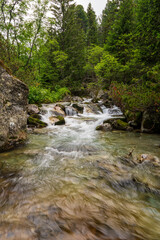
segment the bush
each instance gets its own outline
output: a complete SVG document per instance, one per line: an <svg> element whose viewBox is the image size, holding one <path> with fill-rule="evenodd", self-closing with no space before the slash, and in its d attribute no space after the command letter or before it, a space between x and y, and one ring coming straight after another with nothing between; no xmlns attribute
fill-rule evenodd
<svg viewBox="0 0 160 240"><path fill-rule="evenodd" d="M66 88L60 88L55 91L51 91L50 89L46 89L39 86L32 86L30 87L29 88L29 103L32 104L37 103L35 104L44 103L51 103L56 102L62 100L62 99L66 94L70 94L70 91Z"/></svg>
<svg viewBox="0 0 160 240"><path fill-rule="evenodd" d="M160 113L160 93L155 92L155 90L145 84L140 83L129 85L121 83L113 82L112 83L110 87L110 91L109 95L119 107L123 110L128 110L132 112L139 112L150 111L158 113Z"/></svg>

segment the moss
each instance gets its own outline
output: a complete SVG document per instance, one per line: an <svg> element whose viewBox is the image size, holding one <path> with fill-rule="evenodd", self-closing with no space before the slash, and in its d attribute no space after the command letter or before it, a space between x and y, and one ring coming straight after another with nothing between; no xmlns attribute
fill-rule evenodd
<svg viewBox="0 0 160 240"><path fill-rule="evenodd" d="M64 125L65 124L65 120L64 117L60 116L55 117L59 120L59 121L54 124L56 125Z"/></svg>
<svg viewBox="0 0 160 240"><path fill-rule="evenodd" d="M128 127L128 123L125 122L119 119L117 120L116 120L118 125L122 127L127 128Z"/></svg>
<svg viewBox="0 0 160 240"><path fill-rule="evenodd" d="M34 118L30 116L27 121L28 125L32 127L32 126L35 127L39 128L43 128L47 126L47 123L44 122L36 118Z"/></svg>
<svg viewBox="0 0 160 240"><path fill-rule="evenodd" d="M32 114L30 117L41 120L41 116L38 114Z"/></svg>

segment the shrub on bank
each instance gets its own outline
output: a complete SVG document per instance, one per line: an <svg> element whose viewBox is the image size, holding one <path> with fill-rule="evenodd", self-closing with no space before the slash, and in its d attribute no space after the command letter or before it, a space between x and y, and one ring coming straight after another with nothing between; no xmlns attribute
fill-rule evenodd
<svg viewBox="0 0 160 240"><path fill-rule="evenodd" d="M56 91L51 91L50 89L46 89L39 86L33 86L29 87L29 103L32 104L47 103L51 103L56 102L62 100L62 99L66 94L70 94L70 91L66 88L65 87L57 89Z"/></svg>

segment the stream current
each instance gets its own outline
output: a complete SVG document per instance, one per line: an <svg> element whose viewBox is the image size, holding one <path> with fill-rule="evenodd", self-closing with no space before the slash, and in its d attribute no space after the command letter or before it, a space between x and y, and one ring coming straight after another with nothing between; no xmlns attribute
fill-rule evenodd
<svg viewBox="0 0 160 240"><path fill-rule="evenodd" d="M152 135L119 131L107 132L99 132L94 129L105 120L121 113L115 106L112 110L102 107L103 113L96 114L84 112L76 116L69 116L65 117L66 123L64 126L54 126L49 123L49 119L53 105L45 105L42 107L46 110L46 114L42 116L43 120L49 124L47 128L30 135L27 145L10 152L0 154L0 240L121 240L160 240L160 167L149 163L144 163L135 165L130 162L126 162L122 156L126 156L130 151L134 149L134 158L140 154L151 154L160 158L159 135Z"/></svg>

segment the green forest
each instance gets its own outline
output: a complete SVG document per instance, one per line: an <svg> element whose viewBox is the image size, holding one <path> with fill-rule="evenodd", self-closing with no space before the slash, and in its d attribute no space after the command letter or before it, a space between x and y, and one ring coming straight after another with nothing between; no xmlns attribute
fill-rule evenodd
<svg viewBox="0 0 160 240"><path fill-rule="evenodd" d="M90 91L107 90L111 99L129 116L147 111L152 113L156 120L160 119L160 0L110 0L106 1L106 6L99 18L97 17L91 4L88 5L87 11L85 11L82 5L78 5L72 0L0 0L0 59L9 68L11 73L28 85L30 91L29 98L29 103L48 103L58 101L66 94L70 94L82 96L88 95Z"/></svg>

